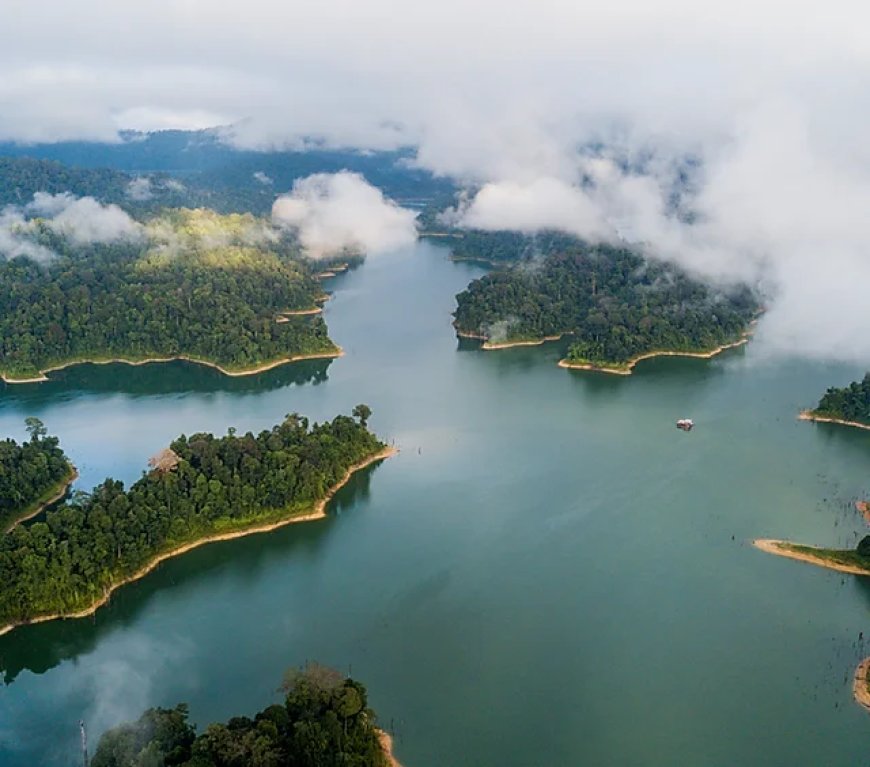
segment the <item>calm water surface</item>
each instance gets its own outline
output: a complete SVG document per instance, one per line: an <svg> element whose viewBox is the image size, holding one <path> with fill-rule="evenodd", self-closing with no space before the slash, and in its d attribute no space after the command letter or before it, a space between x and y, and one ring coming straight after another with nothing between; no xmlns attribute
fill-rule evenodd
<svg viewBox="0 0 870 767"><path fill-rule="evenodd" d="M199 726L272 703L282 670L311 658L350 671L366 684L383 723L396 731L398 756L410 767L486 767L818 765L853 767L870 763L870 718L850 700L851 673L862 654L858 633L870 634L870 582L761 554L746 543L755 536L787 537L825 544L852 544L864 525L849 503L870 488L870 433L799 423L794 415L830 385L846 382L864 371L798 362L763 363L741 349L710 361L670 359L646 362L629 378L560 370L560 344L486 354L456 340L449 323L455 294L482 270L448 261L446 250L423 243L412 251L371 262L331 281L327 318L332 336L347 352L342 359L289 366L256 377L236 379L183 363L138 368L85 366L55 374L48 384L0 388L0 432L22 437L24 416L40 416L82 471L78 486L86 489L110 475L133 482L150 456L180 432L264 429L294 410L322 420L364 401L373 407L372 428L402 449L401 455L355 477L331 505L329 519L204 548L163 565L154 575L121 590L94 618L33 626L0 638L0 763L5 767L78 764L78 720L86 719L93 742L101 731L150 707L187 701ZM683 415L700 424L687 436L672 426Z"/></svg>

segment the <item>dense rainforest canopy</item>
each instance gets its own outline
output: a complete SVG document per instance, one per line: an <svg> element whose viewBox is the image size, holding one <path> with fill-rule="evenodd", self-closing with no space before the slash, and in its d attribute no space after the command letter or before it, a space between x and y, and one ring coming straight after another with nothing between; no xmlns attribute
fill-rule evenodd
<svg viewBox="0 0 870 767"><path fill-rule="evenodd" d="M59 491L73 477L73 470L59 444L57 437L48 435L42 423L37 418L28 418L27 423L30 439L20 445L11 439L0 440L0 530L5 531L20 518L25 517L39 508L40 504Z"/></svg>
<svg viewBox="0 0 870 767"><path fill-rule="evenodd" d="M514 262L532 260L577 249L579 241L574 236L558 232L550 231L533 234L527 234L511 231L495 231L491 232L472 229L454 233L455 237L451 239L452 255L455 260L480 261L496 265L508 265Z"/></svg>
<svg viewBox="0 0 870 767"><path fill-rule="evenodd" d="M546 240L552 254L494 272L472 282L466 291L458 295L454 324L460 333L481 336L493 342L536 339L571 333L577 338L569 353L569 361L623 365L635 356L652 351L705 351L739 338L745 331L759 307L749 290L742 287L723 292L715 291L671 265L648 261L632 250L604 245L590 246L574 239L556 235Z"/></svg>
<svg viewBox="0 0 870 767"><path fill-rule="evenodd" d="M27 204L35 191L93 196L102 201L122 204L129 209L153 211L163 207L208 207L223 213L250 212L263 216L270 212L276 195L289 191L296 180L314 173L335 173L346 169L360 174L390 197L416 208L436 197L451 200L456 187L448 178L438 177L412 163L414 152L410 148L394 151L362 151L309 147L296 151L259 151L234 148L230 136L215 130L194 131L168 130L148 133L125 132L120 142L108 143L77 141L24 145L0 141L0 204ZM129 182L137 179L139 195Z"/></svg>
<svg viewBox="0 0 870 767"><path fill-rule="evenodd" d="M289 767L386 767L388 761L380 742L374 712L368 708L367 692L363 685L328 668L312 664L287 673L281 689L285 694L284 703L268 706L253 717L237 716L224 723L209 725L200 735L188 722L188 708L183 703L173 709L153 708L146 711L136 722L120 725L102 734L90 767Z"/></svg>
<svg viewBox="0 0 870 767"><path fill-rule="evenodd" d="M313 267L299 256L296 242L270 230L266 222L249 214L220 216L212 211L179 209L148 220L137 236L109 244L77 245L38 221L31 225L33 240L58 255L44 264L22 257L0 263L0 372L8 377L27 378L48 367L88 359L122 358L136 360L154 357L187 356L221 365L230 370L242 370L288 357L335 352L320 315L281 317L283 311L313 308L323 292L312 275Z"/></svg>
<svg viewBox="0 0 870 767"><path fill-rule="evenodd" d="M829 388L821 399L813 414L820 416L870 425L870 372L859 382L854 382L843 388Z"/></svg>
<svg viewBox="0 0 870 767"><path fill-rule="evenodd" d="M114 586L153 561L158 555L207 537L284 519L310 510L356 464L379 453L385 447L361 422L339 415L333 421L310 427L307 419L294 414L270 430L244 436L200 434L179 438L170 446L175 458L152 470L126 490L122 483L109 478L88 494L79 494L70 502L46 514L46 520L15 528L0 539L0 624L25 621L38 616L75 612L93 605Z"/></svg>

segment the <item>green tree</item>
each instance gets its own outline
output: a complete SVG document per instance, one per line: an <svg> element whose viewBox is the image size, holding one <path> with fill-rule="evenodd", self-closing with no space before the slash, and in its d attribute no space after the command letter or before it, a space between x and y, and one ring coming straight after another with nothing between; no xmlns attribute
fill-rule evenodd
<svg viewBox="0 0 870 767"><path fill-rule="evenodd" d="M33 416L25 417L26 430L29 434L31 438L31 441L36 442L38 441L47 435L47 430L43 422L38 418Z"/></svg>
<svg viewBox="0 0 870 767"><path fill-rule="evenodd" d="M371 408L367 405L361 403L354 407L351 414L356 418L358 418L362 426L366 427L372 412Z"/></svg>

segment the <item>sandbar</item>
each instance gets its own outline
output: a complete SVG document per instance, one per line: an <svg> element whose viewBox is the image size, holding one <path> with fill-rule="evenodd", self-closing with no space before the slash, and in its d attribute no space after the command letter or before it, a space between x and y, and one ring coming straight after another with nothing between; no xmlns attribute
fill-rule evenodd
<svg viewBox="0 0 870 767"><path fill-rule="evenodd" d="M870 575L870 567L866 568L855 565L836 562L824 555L825 548L801 545L801 551L794 548L795 544L788 541L773 539L756 539L751 543L754 547L771 554L796 560L839 572L858 575ZM821 553L815 554L804 549L816 549Z"/></svg>
<svg viewBox="0 0 870 767"><path fill-rule="evenodd" d="M853 695L856 702L866 710L870 712L870 686L868 686L868 676L870 676L870 657L866 657L856 668L853 681Z"/></svg>
<svg viewBox="0 0 870 767"><path fill-rule="evenodd" d="M866 430L870 430L870 425L859 422L851 421L818 415L812 411L807 410L801 412L798 416L798 420L820 423L829 423L852 427Z"/></svg>
<svg viewBox="0 0 870 767"><path fill-rule="evenodd" d="M377 729L378 738L382 749L388 761L389 767L403 767L395 756L393 752L393 740L392 736L382 729Z"/></svg>

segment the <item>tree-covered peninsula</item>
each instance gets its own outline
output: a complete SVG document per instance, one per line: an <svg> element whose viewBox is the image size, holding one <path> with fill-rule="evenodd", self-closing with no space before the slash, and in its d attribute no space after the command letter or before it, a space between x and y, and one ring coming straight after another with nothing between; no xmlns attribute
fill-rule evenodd
<svg viewBox="0 0 870 767"><path fill-rule="evenodd" d="M55 256L43 264L24 256L0 262L0 375L10 381L37 378L46 370L80 362L119 359L133 362L170 358L186 358L215 365L228 373L250 372L292 359L339 354L328 335L322 318L315 309L323 295L312 266L299 256L297 243L275 232L265 221L246 214L219 215L206 209L174 209L146 222L130 236L111 243L79 245L38 220L28 221L26 235Z"/></svg>
<svg viewBox="0 0 870 767"><path fill-rule="evenodd" d="M802 417L807 420L828 421L870 428L870 372L859 382L854 382L843 388L829 388L823 396L815 409L803 412Z"/></svg>
<svg viewBox="0 0 870 767"><path fill-rule="evenodd" d="M115 587L146 574L157 562L211 540L234 537L275 527L295 520L321 517L330 495L357 469L392 453L365 426L368 408L357 408L358 420L342 415L329 422L310 426L307 419L294 414L270 430L236 437L233 429L224 438L202 433L177 438L169 448L151 460L152 469L126 490L120 481L108 479L88 494L77 494L73 501L46 513L46 520L15 528L0 539L0 632L26 622L88 613L104 602Z"/></svg>
<svg viewBox="0 0 870 767"><path fill-rule="evenodd" d="M237 716L224 723L210 724L200 735L188 721L188 706L181 704L172 709L150 708L135 722L120 725L102 734L90 767L268 767L386 767L397 764L389 753L390 741L376 726L376 716L368 706L367 691L362 684L326 667L311 664L302 669L288 671L282 685L283 703L269 706L252 717Z"/></svg>
<svg viewBox="0 0 870 767"><path fill-rule="evenodd" d="M19 522L36 515L47 505L63 497L69 485L76 476L75 471L62 450L56 437L48 435L43 423L35 418L27 418L27 429L31 439L19 444L8 438L0 442L0 531L5 532Z"/></svg>
<svg viewBox="0 0 870 767"><path fill-rule="evenodd" d="M646 260L631 250L604 245L590 246L571 238L559 238L550 243L556 249L550 255L496 271L472 282L458 297L454 324L460 335L484 339L488 348L572 335L575 339L564 365L627 371L638 357L655 353L707 353L743 339L759 306L749 290L740 286L726 291L715 291L674 266Z"/></svg>

